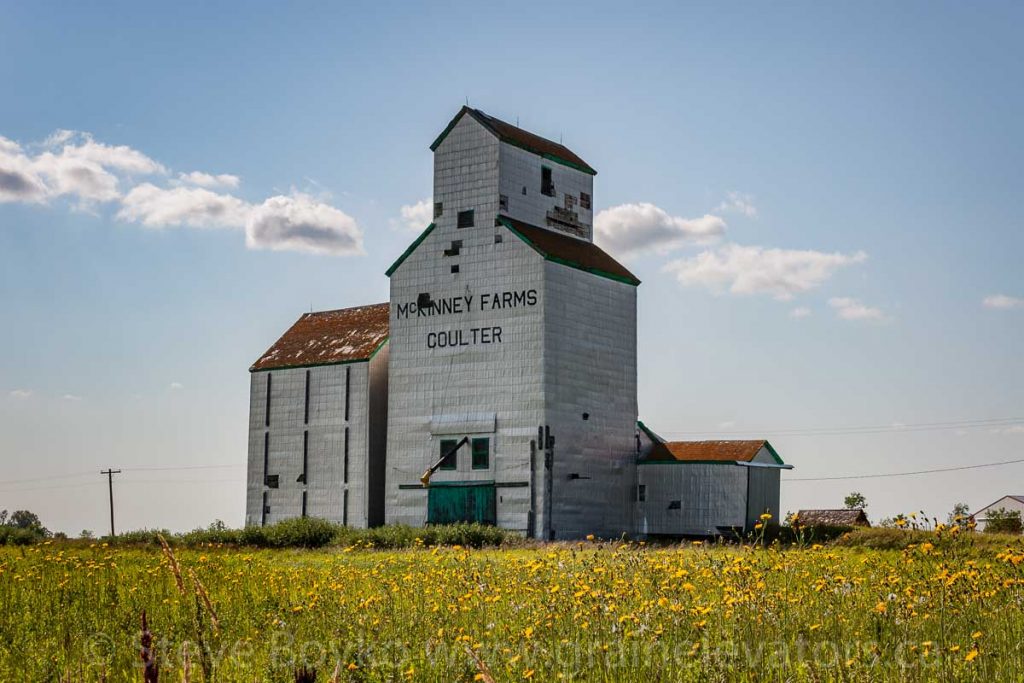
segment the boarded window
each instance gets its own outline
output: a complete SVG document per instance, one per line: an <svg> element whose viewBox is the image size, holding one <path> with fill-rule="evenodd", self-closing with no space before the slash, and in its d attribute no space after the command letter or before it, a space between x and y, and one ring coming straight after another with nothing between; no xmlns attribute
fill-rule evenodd
<svg viewBox="0 0 1024 683"><path fill-rule="evenodd" d="M442 216L443 212L443 202L434 202L433 217L436 219Z"/></svg>
<svg viewBox="0 0 1024 683"><path fill-rule="evenodd" d="M552 169L547 166L542 167L541 192L544 195L554 197L555 195L555 190L552 175Z"/></svg>
<svg viewBox="0 0 1024 683"><path fill-rule="evenodd" d="M456 447L458 442L454 440L441 440L440 447L439 457L444 458L439 468L441 470L457 470L457 452L448 453Z"/></svg>
<svg viewBox="0 0 1024 683"><path fill-rule="evenodd" d="M584 192L580 192L580 207L584 209L591 210L591 194Z"/></svg>
<svg viewBox="0 0 1024 683"><path fill-rule="evenodd" d="M472 469L489 469L489 438L474 438L472 441Z"/></svg>
<svg viewBox="0 0 1024 683"><path fill-rule="evenodd" d="M457 215L457 228L468 228L474 226L474 209L468 209L470 210L459 211Z"/></svg>
<svg viewBox="0 0 1024 683"><path fill-rule="evenodd" d="M279 475L266 475L264 483L266 487L275 489L279 487Z"/></svg>

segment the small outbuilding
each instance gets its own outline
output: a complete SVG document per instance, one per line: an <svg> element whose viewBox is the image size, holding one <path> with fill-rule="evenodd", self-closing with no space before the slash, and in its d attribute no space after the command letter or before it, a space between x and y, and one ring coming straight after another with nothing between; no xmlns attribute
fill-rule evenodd
<svg viewBox="0 0 1024 683"><path fill-rule="evenodd" d="M996 511L1013 512L1018 512L1024 518L1024 495L1006 495L992 503L975 512L973 516L977 524L977 528L980 532L985 530L989 520L989 514Z"/></svg>
<svg viewBox="0 0 1024 683"><path fill-rule="evenodd" d="M798 525L803 527L826 526L871 527L870 523L863 508L845 509L815 509L799 510L795 520Z"/></svg>
<svg viewBox="0 0 1024 683"><path fill-rule="evenodd" d="M793 468L786 464L767 440L665 441L641 422L637 434L640 457L638 461L638 482L635 498L638 532L646 536L714 536L752 532L763 514L770 514L777 522L779 514L780 470Z"/></svg>

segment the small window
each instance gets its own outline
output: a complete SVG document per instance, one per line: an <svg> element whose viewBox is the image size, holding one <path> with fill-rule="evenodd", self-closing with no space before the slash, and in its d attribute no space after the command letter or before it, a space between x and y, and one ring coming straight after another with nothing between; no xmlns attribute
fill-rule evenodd
<svg viewBox="0 0 1024 683"><path fill-rule="evenodd" d="M577 199L575 195L569 194L568 193L564 195L564 207L570 210L574 208L577 202Z"/></svg>
<svg viewBox="0 0 1024 683"><path fill-rule="evenodd" d="M440 443L440 450L439 457L445 457L439 468L441 470L457 470L457 452L452 453L446 457L444 456L455 448L458 442L454 440L442 440Z"/></svg>
<svg viewBox="0 0 1024 683"><path fill-rule="evenodd" d="M667 510L681 510L681 500L672 500L669 504Z"/></svg>
<svg viewBox="0 0 1024 683"><path fill-rule="evenodd" d="M504 211L508 211L509 201L507 195L501 194L499 196L499 210Z"/></svg>
<svg viewBox="0 0 1024 683"><path fill-rule="evenodd" d="M544 195L554 197L555 195L555 190L552 177L552 169L545 166L542 169L541 193Z"/></svg>
<svg viewBox="0 0 1024 683"><path fill-rule="evenodd" d="M646 502L646 485L640 484L637 488L637 495L636 500L639 502Z"/></svg>
<svg viewBox="0 0 1024 683"><path fill-rule="evenodd" d="M451 272L452 274L456 274L460 272L460 269L458 264L453 264L451 267Z"/></svg>
<svg viewBox="0 0 1024 683"><path fill-rule="evenodd" d="M457 228L468 228L474 226L474 210L472 209L463 211L459 211L457 215Z"/></svg>
<svg viewBox="0 0 1024 683"><path fill-rule="evenodd" d="M459 255L463 244L462 240L455 240L451 242L449 249L444 250L444 256L455 256Z"/></svg>
<svg viewBox="0 0 1024 683"><path fill-rule="evenodd" d="M494 239L494 243L497 244L501 244L503 241L503 236L500 234L495 234Z"/></svg>
<svg viewBox="0 0 1024 683"><path fill-rule="evenodd" d="M434 202L433 217L436 219L443 215L443 202Z"/></svg>
<svg viewBox="0 0 1024 683"><path fill-rule="evenodd" d="M279 475L266 475L265 478L264 484L266 487L275 489L279 487Z"/></svg>
<svg viewBox="0 0 1024 683"><path fill-rule="evenodd" d="M527 186L523 186L522 189L522 195L527 195Z"/></svg>
<svg viewBox="0 0 1024 683"><path fill-rule="evenodd" d="M580 199L579 203L581 208L589 210L591 209L591 194L584 192L580 192Z"/></svg>
<svg viewBox="0 0 1024 683"><path fill-rule="evenodd" d="M489 438L474 438L472 441L472 469L489 469Z"/></svg>

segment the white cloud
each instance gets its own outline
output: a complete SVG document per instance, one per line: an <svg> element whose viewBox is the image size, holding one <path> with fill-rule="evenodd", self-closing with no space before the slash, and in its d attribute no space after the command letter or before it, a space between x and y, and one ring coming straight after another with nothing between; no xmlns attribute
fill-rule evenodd
<svg viewBox="0 0 1024 683"><path fill-rule="evenodd" d="M814 289L831 277L840 268L865 261L867 256L863 251L847 254L835 252L831 253L808 250L794 250L727 244L717 248L706 250L692 257L673 261L664 266L664 270L674 274L680 283L686 286L701 286L714 290L726 290L735 294L768 294L779 300L789 300L795 295Z"/></svg>
<svg viewBox="0 0 1024 683"><path fill-rule="evenodd" d="M270 197L250 212L246 226L246 245L254 249L290 250L333 255L354 255L363 254L363 233L354 219L343 212L302 193L294 193L289 196L278 196Z"/></svg>
<svg viewBox="0 0 1024 683"><path fill-rule="evenodd" d="M0 202L40 202L45 200L48 190L32 161L23 151L19 144L0 135Z"/></svg>
<svg viewBox="0 0 1024 683"><path fill-rule="evenodd" d="M887 318L881 309L868 306L856 299L844 297L835 297L829 299L828 303L836 312L839 317L846 320L857 321L882 321Z"/></svg>
<svg viewBox="0 0 1024 683"><path fill-rule="evenodd" d="M164 189L149 183L144 183L133 188L122 200L122 207L116 216L123 221L139 223L147 227L155 228L172 226L240 228L245 225L251 207L232 195L220 194L201 188L179 187Z"/></svg>
<svg viewBox="0 0 1024 683"><path fill-rule="evenodd" d="M991 429L989 433L996 434L1015 435L1020 434L1024 434L1024 424L1017 425L1012 425L1008 427Z"/></svg>
<svg viewBox="0 0 1024 683"><path fill-rule="evenodd" d="M74 402L82 401L82 397L77 395L71 394L65 394L62 396L63 400Z"/></svg>
<svg viewBox="0 0 1024 683"><path fill-rule="evenodd" d="M401 218L400 223L402 228L417 233L422 232L433 220L433 204L431 198L427 198L413 204L401 206L400 210Z"/></svg>
<svg viewBox="0 0 1024 683"><path fill-rule="evenodd" d="M722 218L708 214L692 219L672 216L662 209L650 203L637 203L615 206L597 213L594 224L596 242L613 253L622 257L649 251L664 253L687 244L712 242L726 232L726 223Z"/></svg>
<svg viewBox="0 0 1024 683"><path fill-rule="evenodd" d="M32 391L24 389L16 389L9 392L9 396L13 398L20 399L28 398L32 395Z"/></svg>
<svg viewBox="0 0 1024 683"><path fill-rule="evenodd" d="M1002 294L996 294L984 298L982 302L984 307L994 309L1001 309L1005 310L1009 309L1024 308L1024 298L1015 297Z"/></svg>
<svg viewBox="0 0 1024 683"><path fill-rule="evenodd" d="M198 171L194 171L189 173L178 173L178 181L183 183L206 188L222 187L233 188L238 188L241 179L237 176L229 174L219 174L215 175Z"/></svg>
<svg viewBox="0 0 1024 683"><path fill-rule="evenodd" d="M179 382L171 382L169 386L171 390L180 390L184 388L183 384Z"/></svg>
<svg viewBox="0 0 1024 683"><path fill-rule="evenodd" d="M810 308L801 306L792 309L789 314L790 318L799 319L811 316L812 312Z"/></svg>
<svg viewBox="0 0 1024 683"><path fill-rule="evenodd" d="M732 212L739 213L748 217L756 217L758 212L754 204L752 195L739 193L734 191L727 194L727 199L720 204L716 210L722 212Z"/></svg>

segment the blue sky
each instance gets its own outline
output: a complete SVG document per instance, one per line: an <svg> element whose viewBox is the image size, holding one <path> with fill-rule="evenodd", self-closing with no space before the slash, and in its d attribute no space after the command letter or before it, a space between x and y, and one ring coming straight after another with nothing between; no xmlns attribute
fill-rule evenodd
<svg viewBox="0 0 1024 683"><path fill-rule="evenodd" d="M464 102L566 144L594 166L598 232L640 277L640 412L647 425L671 438L768 437L794 469L789 479L943 468L1016 459L1024 443L1024 294L1021 180L1024 48L1018 38L1024 10L1015 4L621 4L179 3L170 7L2 2L0 13L0 318L7 324L0 340L0 508L33 508L56 530L105 529L106 498L100 467L123 468L117 490L120 525L189 528L219 518L238 525L243 518L248 366L301 312L387 300L386 268L416 234L402 215L431 194L431 141ZM1024 464L918 477L782 484L783 509L836 506L850 489L865 492L874 518L919 509L942 515L960 500L976 509L1008 493L1024 494ZM835 433L863 426L881 427L867 433Z"/></svg>

